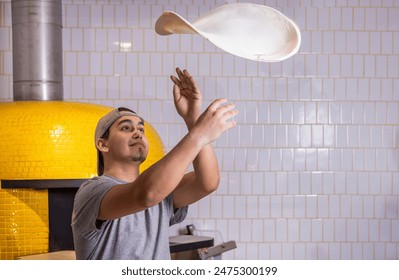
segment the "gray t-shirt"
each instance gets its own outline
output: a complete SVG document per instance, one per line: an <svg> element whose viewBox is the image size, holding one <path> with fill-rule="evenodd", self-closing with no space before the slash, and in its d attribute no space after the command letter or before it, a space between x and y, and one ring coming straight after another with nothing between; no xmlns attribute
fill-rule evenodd
<svg viewBox="0 0 399 280"><path fill-rule="evenodd" d="M132 260L141 259L145 260L156 259L170 259L169 242L169 226L183 221L187 214L188 207L177 209L173 209L173 198L172 194L165 198L162 202L157 205L136 213L128 215L118 219L105 221L98 221L97 219L100 203L106 192L114 186L118 184L127 183L109 176L104 175L99 177L95 177L82 184L75 196L73 213L72 214L72 228L77 259L98 259L121 260Z"/></svg>

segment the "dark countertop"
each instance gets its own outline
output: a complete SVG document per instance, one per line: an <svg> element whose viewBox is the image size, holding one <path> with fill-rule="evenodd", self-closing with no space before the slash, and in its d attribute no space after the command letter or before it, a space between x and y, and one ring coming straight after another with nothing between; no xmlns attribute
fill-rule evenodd
<svg viewBox="0 0 399 280"><path fill-rule="evenodd" d="M169 238L170 250L171 253L175 253L184 251L188 251L202 248L211 247L214 245L214 238L205 236L182 235L181 235L177 235L179 236L173 236Z"/></svg>

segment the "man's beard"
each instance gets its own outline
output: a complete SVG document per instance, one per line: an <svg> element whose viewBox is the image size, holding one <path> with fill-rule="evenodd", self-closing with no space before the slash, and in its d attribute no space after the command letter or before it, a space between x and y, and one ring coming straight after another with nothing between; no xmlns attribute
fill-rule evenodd
<svg viewBox="0 0 399 280"><path fill-rule="evenodd" d="M144 153L138 152L140 153L138 153L132 157L132 161L135 162L141 163L145 161L147 157Z"/></svg>

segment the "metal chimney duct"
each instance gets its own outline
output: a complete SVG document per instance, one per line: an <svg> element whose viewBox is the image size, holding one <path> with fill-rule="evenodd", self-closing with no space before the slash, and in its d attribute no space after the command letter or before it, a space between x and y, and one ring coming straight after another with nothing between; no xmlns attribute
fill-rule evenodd
<svg viewBox="0 0 399 280"><path fill-rule="evenodd" d="M13 54L13 93L14 101L37 100L63 100L63 74L62 51L62 0L12 0L12 32Z"/></svg>

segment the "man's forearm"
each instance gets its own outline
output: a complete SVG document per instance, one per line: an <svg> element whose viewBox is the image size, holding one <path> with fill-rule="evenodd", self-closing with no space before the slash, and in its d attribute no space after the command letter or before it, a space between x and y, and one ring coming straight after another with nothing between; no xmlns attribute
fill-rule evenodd
<svg viewBox="0 0 399 280"><path fill-rule="evenodd" d="M198 183L198 186L202 187L204 191L208 193L214 191L218 187L220 178L219 171L219 167L218 163L212 144L209 144L202 148L193 162L193 165L197 183Z"/></svg>

